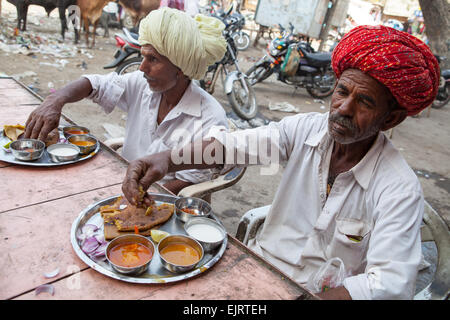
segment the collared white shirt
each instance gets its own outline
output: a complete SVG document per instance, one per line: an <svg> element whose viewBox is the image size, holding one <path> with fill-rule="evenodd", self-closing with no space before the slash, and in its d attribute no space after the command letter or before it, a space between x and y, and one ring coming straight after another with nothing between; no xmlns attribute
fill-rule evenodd
<svg viewBox="0 0 450 320"><path fill-rule="evenodd" d="M152 92L141 70L120 76L114 72L104 75L84 75L91 83L93 90L89 98L102 107L106 113L111 113L116 106L127 113L126 131L122 154L124 158L130 161L152 154L171 149L201 137L206 134L213 125L221 125L228 127L225 111L215 98L199 87L192 80L179 102L167 115L161 123L157 126L157 118L161 94ZM212 170L187 170L169 174L160 182L164 183L175 178L180 180L197 183L212 179Z"/></svg>
<svg viewBox="0 0 450 320"><path fill-rule="evenodd" d="M282 179L263 226L254 240L248 246L303 285L307 284L309 278L329 259L337 256L343 260L347 274L343 284L353 299L411 299L414 295L416 279L421 256L420 226L423 214L423 193L417 177L400 154L383 133L379 134L372 147L359 163L350 170L337 176L328 198L326 193L328 172L333 143L328 133L328 114L310 113L286 117L278 123L271 123L265 127L229 133L214 128L208 135L216 138L239 159L252 159L257 154L257 163L266 163L273 155L261 155L261 148L256 152L249 147L249 141L271 140L266 144L271 146L271 152L278 154L280 161L287 161ZM347 236L355 236L363 238L357 243ZM241 142L229 143L232 138L237 138Z"/></svg>

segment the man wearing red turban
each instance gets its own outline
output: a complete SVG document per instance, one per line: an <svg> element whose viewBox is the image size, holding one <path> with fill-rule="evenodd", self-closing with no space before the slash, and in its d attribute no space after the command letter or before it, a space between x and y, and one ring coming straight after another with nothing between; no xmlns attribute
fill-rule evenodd
<svg viewBox="0 0 450 320"><path fill-rule="evenodd" d="M333 52L332 59L332 67L338 79L346 69L358 69L375 79L388 88L400 106L406 109L409 116L417 114L426 107L430 106L437 93L440 72L438 62L426 44L417 38L404 32L386 26L360 26L353 29L344 36Z"/></svg>
<svg viewBox="0 0 450 320"><path fill-rule="evenodd" d="M421 258L420 228L424 207L423 193L418 179L400 153L383 133L401 123L407 116L416 114L429 105L436 96L439 78L439 68L436 59L424 43L406 33L385 27L360 26L354 29L343 38L333 52L332 65L338 79L331 100L329 112L300 114L286 117L279 122L272 122L267 126L234 132L218 129L210 131L209 138L185 147L142 158L130 164L122 188L125 195L131 202L139 195L139 185L145 189L169 172L195 168L216 168L222 173L237 165L266 164L278 164L280 160L286 163L280 185L271 205L251 210L254 215L266 214L265 222L256 235L247 245L301 285L306 286L324 299L410 299L414 296L416 279ZM175 162L175 158L196 159L195 150L202 150L203 163Z"/></svg>

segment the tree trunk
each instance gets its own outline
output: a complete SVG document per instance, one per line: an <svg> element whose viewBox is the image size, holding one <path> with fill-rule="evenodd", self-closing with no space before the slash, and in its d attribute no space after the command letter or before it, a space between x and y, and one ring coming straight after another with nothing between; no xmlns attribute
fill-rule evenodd
<svg viewBox="0 0 450 320"><path fill-rule="evenodd" d="M418 0L422 11L425 27L425 32L428 39L428 44L434 54L448 58L441 63L441 69L446 69L450 68L450 15L450 4L445 0Z"/></svg>

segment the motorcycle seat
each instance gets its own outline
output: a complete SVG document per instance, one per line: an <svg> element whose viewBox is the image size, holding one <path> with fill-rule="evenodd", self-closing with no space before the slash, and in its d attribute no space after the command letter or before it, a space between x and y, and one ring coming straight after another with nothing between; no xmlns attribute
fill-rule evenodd
<svg viewBox="0 0 450 320"><path fill-rule="evenodd" d="M445 79L449 79L450 77L450 69L444 69L446 70L442 70L441 74Z"/></svg>
<svg viewBox="0 0 450 320"><path fill-rule="evenodd" d="M322 67L326 66L331 63L331 53L327 52L310 53L305 51L303 51L303 53L308 61L311 65L312 66L318 67Z"/></svg>
<svg viewBox="0 0 450 320"><path fill-rule="evenodd" d="M136 33L130 31L126 28L124 28L122 29L125 34L125 35L130 41L132 43L138 46L140 46L138 39L139 35Z"/></svg>

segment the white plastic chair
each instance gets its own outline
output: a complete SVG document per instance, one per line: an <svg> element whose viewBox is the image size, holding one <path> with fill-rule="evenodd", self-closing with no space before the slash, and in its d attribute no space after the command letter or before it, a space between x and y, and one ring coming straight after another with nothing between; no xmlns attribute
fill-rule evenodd
<svg viewBox="0 0 450 320"><path fill-rule="evenodd" d="M415 295L414 300L445 300L449 299L450 289L450 234L447 225L435 210L425 200L423 222L425 223L421 228L421 242L434 241L437 248L438 256L436 269L432 282L422 290ZM255 237L259 229L264 222L268 211L266 210L250 210L241 217L236 234L236 238L247 245L249 241Z"/></svg>

